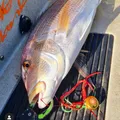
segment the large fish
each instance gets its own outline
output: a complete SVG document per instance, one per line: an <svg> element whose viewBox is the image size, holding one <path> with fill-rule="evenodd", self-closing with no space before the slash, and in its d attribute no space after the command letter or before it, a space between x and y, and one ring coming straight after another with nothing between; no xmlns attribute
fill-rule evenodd
<svg viewBox="0 0 120 120"><path fill-rule="evenodd" d="M29 101L30 103L35 102L33 103L38 102L38 107L40 108L44 108L53 98L61 82L67 74L69 71L80 51L87 37L91 27L96 11L97 8L101 1L102 0L57 0L43 15L40 19L39 22L31 34L28 41L27 45L26 45L22 55L22 76L28 93Z"/></svg>

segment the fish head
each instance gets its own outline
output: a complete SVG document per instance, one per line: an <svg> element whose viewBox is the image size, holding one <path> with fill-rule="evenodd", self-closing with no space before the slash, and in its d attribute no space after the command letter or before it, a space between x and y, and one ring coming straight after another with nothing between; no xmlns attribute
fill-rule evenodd
<svg viewBox="0 0 120 120"><path fill-rule="evenodd" d="M56 92L59 85L57 84L59 84L56 78L57 74L57 64L55 59L45 54L44 55L45 48L41 49L36 49L36 46L34 41L30 41L26 46L23 52L22 57L22 76L26 89L28 93L29 103L34 103L38 102L38 107L41 109L47 106L53 97L54 97L55 93Z"/></svg>

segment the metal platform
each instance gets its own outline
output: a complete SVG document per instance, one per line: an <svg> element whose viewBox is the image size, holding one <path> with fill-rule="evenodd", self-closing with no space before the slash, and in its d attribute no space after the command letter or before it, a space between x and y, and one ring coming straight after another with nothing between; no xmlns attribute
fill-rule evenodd
<svg viewBox="0 0 120 120"><path fill-rule="evenodd" d="M87 62L88 72L90 73L98 71L102 71L102 74L92 78L92 79L96 86L97 87L96 96L101 104L100 104L99 108L95 112L98 116L98 118L100 118L103 120L104 120L106 108L107 94L108 93L109 81L110 70L112 54L113 45L113 41L114 37L112 35L102 34L96 34L94 33L89 35L84 46L83 45L83 49L90 51L89 53L86 53L87 58ZM4 120L4 118L7 113L11 113L14 115L15 119L16 120L20 120L20 117L23 112L27 109L28 105L28 101L26 91L23 83L21 79L17 86L10 98L1 115L1 116L0 120ZM86 110L74 111L71 113L63 113L61 109L56 107L54 107L54 108L50 114L44 119L47 120L95 120L95 119L89 110ZM73 66L69 73L63 81L60 86L56 95L59 99L59 97L63 92L68 90L69 89L73 86L74 86L77 81L78 76L78 72L77 71ZM71 100L76 99L78 99L79 93L78 89L77 91L74 92L70 97ZM35 111L36 113L40 113L42 111L35 107ZM90 90L88 88L88 94L91 94ZM57 104L57 102L54 103ZM27 119L30 120L32 119Z"/></svg>

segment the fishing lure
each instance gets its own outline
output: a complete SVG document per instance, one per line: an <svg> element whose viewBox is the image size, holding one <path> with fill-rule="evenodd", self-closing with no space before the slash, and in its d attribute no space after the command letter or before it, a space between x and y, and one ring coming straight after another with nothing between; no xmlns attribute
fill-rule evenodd
<svg viewBox="0 0 120 120"><path fill-rule="evenodd" d="M99 104L98 100L93 96L89 96L85 99L84 104L85 105L87 109L92 110L94 110L98 108Z"/></svg>
<svg viewBox="0 0 120 120"><path fill-rule="evenodd" d="M53 108L57 106L60 107L61 105L61 107L63 111L64 112L68 113L74 111L72 110L77 110L86 109L90 110L97 120L97 117L95 113L92 111L95 110L98 108L99 104L98 100L93 96L87 96L86 93L87 92L86 87L88 86L90 87L92 91L94 91L93 87L90 84L88 80L91 77L97 74L99 74L102 72L96 72L94 73L93 73L86 77L85 79L78 81L76 85L71 89L67 92L66 92L60 97L60 101L57 97L55 97L59 104L59 105L54 105L53 99L51 100L50 105L46 105L48 108L44 111L42 113L38 114L38 118L39 120L43 119L50 113ZM78 102L71 102L67 99L65 98L69 95L77 88L81 83L82 85L82 93L81 91L82 96L82 100ZM35 104L34 103L32 104L32 103L30 104L31 108L34 108ZM43 102L44 104L44 101Z"/></svg>
<svg viewBox="0 0 120 120"><path fill-rule="evenodd" d="M93 92L94 90L94 89L88 81L88 79L92 76L97 75L95 74L99 74L102 72L97 72L93 73L88 76L84 79L77 82L77 83L72 89L65 93L60 97L61 102L65 107L70 108L74 110L79 110L79 108L80 108L83 106L81 105L86 105L88 109L89 107L89 109L93 107L92 106L92 104L93 104L93 106L95 103L94 104L93 103L90 102L92 101L90 98L93 98L93 100L95 102L96 100L96 105L95 109L96 107L97 109L98 105L97 99L96 99L93 97L92 96L87 98L86 92L86 88L88 85ZM78 102L73 102L72 105L65 102L64 99L65 98L73 92L81 83L82 85L82 101ZM78 105L80 106L78 109Z"/></svg>

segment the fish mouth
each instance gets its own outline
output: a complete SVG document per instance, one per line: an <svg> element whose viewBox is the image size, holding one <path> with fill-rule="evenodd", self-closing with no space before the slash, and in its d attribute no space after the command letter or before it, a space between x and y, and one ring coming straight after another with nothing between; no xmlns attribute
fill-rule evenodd
<svg viewBox="0 0 120 120"><path fill-rule="evenodd" d="M55 81L51 81L49 84L43 81L40 81L36 84L35 85L32 90L28 92L29 103L35 105L37 101L38 105L38 107L41 109L45 108L47 105L48 107L48 105L53 98L55 92L56 86Z"/></svg>
<svg viewBox="0 0 120 120"><path fill-rule="evenodd" d="M46 85L45 82L41 81L39 81L34 87L30 94L28 95L29 99L29 103L31 104L32 103L36 103L38 100L38 98L42 99L42 96L46 89Z"/></svg>

